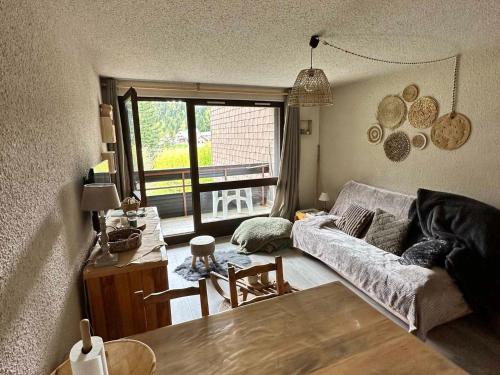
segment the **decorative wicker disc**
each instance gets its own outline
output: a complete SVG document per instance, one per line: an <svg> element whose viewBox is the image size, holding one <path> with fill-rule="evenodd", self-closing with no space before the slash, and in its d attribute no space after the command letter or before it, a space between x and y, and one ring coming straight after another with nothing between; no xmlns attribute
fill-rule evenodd
<svg viewBox="0 0 500 375"><path fill-rule="evenodd" d="M471 130L471 124L469 119L464 115L460 113L456 113L452 119L450 113L439 117L431 131L431 140L439 148L447 150L453 150L462 146L468 140Z"/></svg>
<svg viewBox="0 0 500 375"><path fill-rule="evenodd" d="M423 133L418 133L414 136L413 137L411 142L412 144L412 146L416 148L421 150L425 148L427 144L427 138L425 134Z"/></svg>
<svg viewBox="0 0 500 375"><path fill-rule="evenodd" d="M383 136L383 130L381 126L377 124L374 124L369 128L367 132L368 138L369 143L375 144L379 144L382 140Z"/></svg>
<svg viewBox="0 0 500 375"><path fill-rule="evenodd" d="M392 161L396 162L403 161L408 155L410 151L410 140L406 133L399 131L393 133L388 137L384 143L384 150L387 157Z"/></svg>
<svg viewBox="0 0 500 375"><path fill-rule="evenodd" d="M378 123L382 126L387 128L394 129L400 126L404 121L406 117L406 105L404 101L398 96L389 95L385 97L380 103L378 107L377 117Z"/></svg>
<svg viewBox="0 0 500 375"><path fill-rule="evenodd" d="M412 126L418 129L424 129L432 126L437 117L438 113L438 103L434 98L430 97L422 97L411 105L410 110L408 114L408 120Z"/></svg>
<svg viewBox="0 0 500 375"><path fill-rule="evenodd" d="M414 84L410 84L412 85L408 85L403 91L402 95L404 100L408 102L412 102L418 97L419 91L418 87Z"/></svg>

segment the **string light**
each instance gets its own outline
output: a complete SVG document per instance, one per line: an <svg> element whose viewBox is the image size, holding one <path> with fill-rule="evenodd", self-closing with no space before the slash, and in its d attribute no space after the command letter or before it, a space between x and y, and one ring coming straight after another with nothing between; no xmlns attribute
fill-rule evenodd
<svg viewBox="0 0 500 375"><path fill-rule="evenodd" d="M458 82L458 77L460 54L435 59L416 61L403 61L386 59L364 55L359 53L348 50L323 39L316 35L313 35L310 40L311 52L311 65L310 69L305 69L300 72L296 80L289 98L289 105L294 106L305 106L328 105L334 104L331 93L331 87L324 73L321 69L313 69L312 65L313 51L321 41L323 45L331 47L344 53L374 62L399 65L410 65L408 66L431 64L442 62L455 59L454 69L451 112L451 118L455 117Z"/></svg>

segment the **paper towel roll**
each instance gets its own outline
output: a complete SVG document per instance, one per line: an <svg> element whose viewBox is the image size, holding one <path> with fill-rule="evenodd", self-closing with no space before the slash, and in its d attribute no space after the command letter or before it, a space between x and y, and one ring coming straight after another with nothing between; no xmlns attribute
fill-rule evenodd
<svg viewBox="0 0 500 375"><path fill-rule="evenodd" d="M109 375L107 365L103 341L101 337L97 336L91 336L92 347L91 351L86 354L82 352L83 343L81 340L72 347L69 358L73 375Z"/></svg>

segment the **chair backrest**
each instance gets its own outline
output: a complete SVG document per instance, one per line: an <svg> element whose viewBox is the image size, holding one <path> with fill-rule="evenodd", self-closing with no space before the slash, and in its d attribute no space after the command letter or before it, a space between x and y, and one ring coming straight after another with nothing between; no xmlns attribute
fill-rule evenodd
<svg viewBox="0 0 500 375"><path fill-rule="evenodd" d="M188 296L199 295L200 297L201 312L202 316L208 316L209 314L208 300L206 283L206 279L203 278L198 280L198 287L190 287L179 289L170 289L163 291L153 293L145 297L142 290L135 292L136 301L139 308L140 321L136 323L140 326L141 331L149 330L147 320L146 307L152 305L170 302L170 300ZM167 324L167 325L171 325L171 318Z"/></svg>
<svg viewBox="0 0 500 375"><path fill-rule="evenodd" d="M231 307L233 308L266 299L285 294L285 284L283 274L282 256L275 256L275 262L261 265L257 265L242 269L236 270L236 268L232 266L228 267L228 277L230 292L230 297ZM276 270L276 293L266 293L249 300L239 304L238 297L238 280L250 276L255 276L264 273Z"/></svg>

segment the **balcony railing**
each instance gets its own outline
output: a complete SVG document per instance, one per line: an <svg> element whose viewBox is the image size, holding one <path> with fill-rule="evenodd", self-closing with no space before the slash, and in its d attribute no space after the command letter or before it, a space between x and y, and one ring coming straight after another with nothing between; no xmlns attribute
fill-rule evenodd
<svg viewBox="0 0 500 375"><path fill-rule="evenodd" d="M182 210L185 217L189 215L189 206L191 195L191 173L190 168L177 168L175 169L151 170L145 171L146 193L162 190L172 191L172 193L146 195L148 195L148 201L154 199L158 205L165 201L175 202L179 198L171 199L180 194L182 198ZM245 164L214 166L199 167L199 176L201 182L214 182L247 179L246 176L255 175L255 178L268 177L271 169L268 163L256 163L252 164ZM261 186L260 200L262 205L266 205L266 186ZM155 186L150 183L159 182L167 182L169 181L179 181L178 184L163 186ZM163 210L159 206L160 216L162 216L162 211L167 211L167 207ZM139 181L137 175L135 181ZM181 193L177 193L180 189Z"/></svg>

